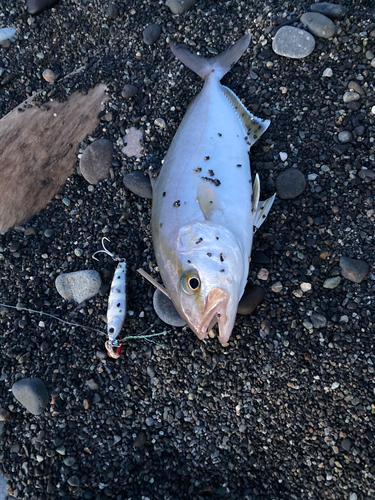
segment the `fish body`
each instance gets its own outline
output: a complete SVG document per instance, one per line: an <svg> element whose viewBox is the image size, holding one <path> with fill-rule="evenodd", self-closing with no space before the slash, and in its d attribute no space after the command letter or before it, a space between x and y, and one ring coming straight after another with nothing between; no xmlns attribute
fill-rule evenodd
<svg viewBox="0 0 375 500"><path fill-rule="evenodd" d="M221 85L220 80L246 49L250 40L250 35L246 35L224 53L212 59L207 60L178 47L171 47L175 55L204 79L203 89L190 105L179 127L168 151L160 174L153 187L152 226L154 248L160 272L167 291L176 308L199 338L204 339L214 324L219 324L219 340L223 343L228 341L234 325L238 303L243 293L247 280L254 228L259 227L272 205L273 198L259 205L259 177L255 181L253 190L248 152L251 146L269 125L269 121L263 121L252 116L231 90Z"/></svg>

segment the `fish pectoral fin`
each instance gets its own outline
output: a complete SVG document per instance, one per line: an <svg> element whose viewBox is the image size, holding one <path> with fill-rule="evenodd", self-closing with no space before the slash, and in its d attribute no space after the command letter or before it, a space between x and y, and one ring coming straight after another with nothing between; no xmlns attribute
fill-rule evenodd
<svg viewBox="0 0 375 500"><path fill-rule="evenodd" d="M263 134L270 124L270 120L263 120L252 115L246 108L235 94L228 87L222 86L225 96L230 100L237 112L242 122L244 127L247 132L247 136L245 139L250 148L259 138Z"/></svg>
<svg viewBox="0 0 375 500"><path fill-rule="evenodd" d="M269 198L265 201L259 203L253 215L253 229L254 233L258 230L266 218L272 206L276 196L276 192L272 197Z"/></svg>
<svg viewBox="0 0 375 500"><path fill-rule="evenodd" d="M220 202L214 187L210 185L207 181L201 180L197 188L197 197L200 208L201 209L206 220L210 220L213 212L223 209Z"/></svg>

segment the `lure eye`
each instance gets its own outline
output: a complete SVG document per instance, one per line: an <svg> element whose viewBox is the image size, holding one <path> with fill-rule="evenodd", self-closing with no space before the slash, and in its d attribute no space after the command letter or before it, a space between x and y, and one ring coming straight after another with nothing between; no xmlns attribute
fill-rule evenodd
<svg viewBox="0 0 375 500"><path fill-rule="evenodd" d="M181 285L184 292L189 295L192 295L200 291L201 283L199 276L196 272L188 272L181 277Z"/></svg>

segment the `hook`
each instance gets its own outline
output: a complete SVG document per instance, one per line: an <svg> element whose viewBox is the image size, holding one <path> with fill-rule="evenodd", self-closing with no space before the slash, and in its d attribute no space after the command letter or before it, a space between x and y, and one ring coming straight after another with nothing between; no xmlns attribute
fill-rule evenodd
<svg viewBox="0 0 375 500"><path fill-rule="evenodd" d="M99 253L105 253L110 256L113 260L117 261L121 261L122 260L113 253L111 252L105 247L104 240L110 241L107 237L103 237L102 240L102 244L103 250L98 251L93 254L92 257L94 259L98 261L100 260L96 258L95 255Z"/></svg>

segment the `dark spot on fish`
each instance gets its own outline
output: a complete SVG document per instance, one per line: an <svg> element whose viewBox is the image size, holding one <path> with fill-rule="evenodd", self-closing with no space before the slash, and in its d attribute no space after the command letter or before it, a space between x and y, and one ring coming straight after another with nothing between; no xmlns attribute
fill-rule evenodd
<svg viewBox="0 0 375 500"><path fill-rule="evenodd" d="M211 204L213 204L213 201L208 202Z"/></svg>
<svg viewBox="0 0 375 500"><path fill-rule="evenodd" d="M162 227L162 223L160 223L159 225L160 229Z"/></svg>
<svg viewBox="0 0 375 500"><path fill-rule="evenodd" d="M255 133L253 136L254 139L257 139L258 137Z"/></svg>
<svg viewBox="0 0 375 500"><path fill-rule="evenodd" d="M220 257L220 261L223 262L224 262L224 259L221 252Z"/></svg>
<svg viewBox="0 0 375 500"><path fill-rule="evenodd" d="M256 232L257 228L254 224L253 227L253 232Z"/></svg>
<svg viewBox="0 0 375 500"><path fill-rule="evenodd" d="M258 125L258 129L259 131L262 127L262 125Z"/></svg>
<svg viewBox="0 0 375 500"><path fill-rule="evenodd" d="M221 314L219 313L217 313L217 318L220 318L221 316Z"/></svg>
<svg viewBox="0 0 375 500"><path fill-rule="evenodd" d="M219 237L216 236L215 238L217 239L215 240L219 240Z"/></svg>
<svg viewBox="0 0 375 500"><path fill-rule="evenodd" d="M180 200L177 200L177 201L173 203L174 208L175 207L179 207L180 205Z"/></svg>
<svg viewBox="0 0 375 500"><path fill-rule="evenodd" d="M190 264L192 262L189 260L186 261Z"/></svg>
<svg viewBox="0 0 375 500"><path fill-rule="evenodd" d="M253 208L251 211L252 213L256 211L257 210Z"/></svg>
<svg viewBox="0 0 375 500"><path fill-rule="evenodd" d="M214 171L212 170L208 170L208 172L210 176L214 176Z"/></svg>
<svg viewBox="0 0 375 500"><path fill-rule="evenodd" d="M203 241L203 238L200 238L194 243L198 244Z"/></svg>
<svg viewBox="0 0 375 500"><path fill-rule="evenodd" d="M222 134L220 133L218 133L219 137L222 137Z"/></svg>
<svg viewBox="0 0 375 500"><path fill-rule="evenodd" d="M117 303L117 307L120 307L121 305L121 303Z"/></svg>
<svg viewBox="0 0 375 500"><path fill-rule="evenodd" d="M225 269L221 269L220 272L225 272Z"/></svg>
<svg viewBox="0 0 375 500"><path fill-rule="evenodd" d="M241 114L242 118L244 115L243 111Z"/></svg>
<svg viewBox="0 0 375 500"><path fill-rule="evenodd" d="M218 186L222 183L217 179L210 179L212 178L202 176L201 178L208 181L209 182L215 185L216 186Z"/></svg>
<svg viewBox="0 0 375 500"><path fill-rule="evenodd" d="M210 258L212 255L211 253L207 253L207 254Z"/></svg>
<svg viewBox="0 0 375 500"><path fill-rule="evenodd" d="M186 205L186 201L185 200L184 205Z"/></svg>
<svg viewBox="0 0 375 500"><path fill-rule="evenodd" d="M202 171L202 168L198 167L198 168L193 170L194 173L198 173Z"/></svg>
<svg viewBox="0 0 375 500"><path fill-rule="evenodd" d="M263 213L262 218L265 219L266 217L265 213L264 215Z"/></svg>
<svg viewBox="0 0 375 500"><path fill-rule="evenodd" d="M247 136L244 138L246 142L248 140L248 136Z"/></svg>
<svg viewBox="0 0 375 500"><path fill-rule="evenodd" d="M252 193L251 198L251 202L255 201L254 200L254 197ZM248 181L251 182L251 181L252 180Z"/></svg>
<svg viewBox="0 0 375 500"><path fill-rule="evenodd" d="M121 276L118 276L117 279L121 279Z"/></svg>
<svg viewBox="0 0 375 500"><path fill-rule="evenodd" d="M210 157L209 156L205 156L204 159L206 161L210 159Z"/></svg>
<svg viewBox="0 0 375 500"><path fill-rule="evenodd" d="M166 191L165 193L164 191L162 196L165 197L166 195Z"/></svg>
<svg viewBox="0 0 375 500"><path fill-rule="evenodd" d="M212 73L215 72L215 69L212 69L211 71Z"/></svg>
<svg viewBox="0 0 375 500"><path fill-rule="evenodd" d="M241 164L237 164L237 167L242 167L242 165Z"/></svg>

